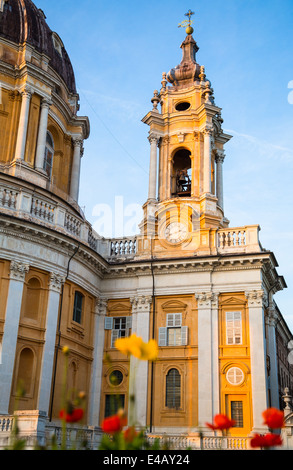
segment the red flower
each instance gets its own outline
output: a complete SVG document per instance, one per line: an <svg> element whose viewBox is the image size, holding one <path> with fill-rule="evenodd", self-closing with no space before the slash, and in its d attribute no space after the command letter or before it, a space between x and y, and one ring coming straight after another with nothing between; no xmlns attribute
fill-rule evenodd
<svg viewBox="0 0 293 470"><path fill-rule="evenodd" d="M83 409L79 408L75 408L68 412L65 409L61 410L59 415L61 419L66 421L68 423L75 423L81 420L83 417L84 412Z"/></svg>
<svg viewBox="0 0 293 470"><path fill-rule="evenodd" d="M270 408L263 412L264 424L265 424L271 429L279 429L283 427L284 427L285 423L284 422L284 412L281 411L275 408Z"/></svg>
<svg viewBox="0 0 293 470"><path fill-rule="evenodd" d="M132 426L133 427L129 427L124 431L123 435L126 442L131 443L138 434L137 433L134 427Z"/></svg>
<svg viewBox="0 0 293 470"><path fill-rule="evenodd" d="M120 432L125 425L126 424L126 420L125 416L120 414L115 415L104 419L102 423L102 430L106 433L112 434L113 433Z"/></svg>
<svg viewBox="0 0 293 470"><path fill-rule="evenodd" d="M261 435L257 434L252 438L250 443L252 448L267 448L282 445L282 440L280 436L280 435L269 433L271 434Z"/></svg>
<svg viewBox="0 0 293 470"><path fill-rule="evenodd" d="M214 430L226 430L234 426L236 423L235 421L230 419L230 418L223 414L219 414L214 417L214 424L206 423L207 426Z"/></svg>

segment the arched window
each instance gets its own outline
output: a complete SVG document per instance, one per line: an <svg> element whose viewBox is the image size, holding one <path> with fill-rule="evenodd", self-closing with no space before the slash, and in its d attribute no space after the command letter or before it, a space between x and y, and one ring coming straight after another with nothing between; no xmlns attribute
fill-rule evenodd
<svg viewBox="0 0 293 470"><path fill-rule="evenodd" d="M170 369L166 377L166 407L168 408L179 409L181 404L181 377L179 371L176 369Z"/></svg>
<svg viewBox="0 0 293 470"><path fill-rule="evenodd" d="M53 138L50 132L47 132L46 142L45 153L44 161L44 165L43 169L47 174L50 180L51 178L53 165L54 149L54 143Z"/></svg>
<svg viewBox="0 0 293 470"><path fill-rule="evenodd" d="M172 196L181 197L191 197L191 154L188 150L184 149L179 149L175 154L173 158L172 178L171 187Z"/></svg>
<svg viewBox="0 0 293 470"><path fill-rule="evenodd" d="M76 290L74 300L73 317L73 321L77 323L81 324L82 320L82 314L84 298L83 294Z"/></svg>

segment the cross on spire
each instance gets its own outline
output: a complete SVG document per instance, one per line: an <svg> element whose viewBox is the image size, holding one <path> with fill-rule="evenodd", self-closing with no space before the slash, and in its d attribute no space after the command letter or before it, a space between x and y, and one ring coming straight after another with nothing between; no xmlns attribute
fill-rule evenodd
<svg viewBox="0 0 293 470"><path fill-rule="evenodd" d="M179 23L178 27L185 28L189 28L189 32L192 29L192 33L193 31L194 30L191 27L192 23L193 25L193 20L191 20L191 15L192 17L195 13L193 12L189 9L187 13L184 15L188 17L188 20L184 20L183 22ZM191 33L187 33L189 34Z"/></svg>

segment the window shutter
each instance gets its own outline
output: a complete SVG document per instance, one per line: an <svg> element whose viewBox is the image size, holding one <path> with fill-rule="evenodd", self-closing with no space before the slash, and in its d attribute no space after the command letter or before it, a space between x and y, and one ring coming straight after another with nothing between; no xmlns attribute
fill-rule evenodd
<svg viewBox="0 0 293 470"><path fill-rule="evenodd" d="M181 345L183 346L187 346L188 342L188 328L187 326L183 326L181 329Z"/></svg>
<svg viewBox="0 0 293 470"><path fill-rule="evenodd" d="M113 317L105 317L105 330L112 330L113 328Z"/></svg>
<svg viewBox="0 0 293 470"><path fill-rule="evenodd" d="M115 347L115 343L116 339L120 338L119 337L119 331L121 330L112 330L111 339L111 347L113 348Z"/></svg>
<svg viewBox="0 0 293 470"><path fill-rule="evenodd" d="M166 327L162 327L160 328L159 329L159 340L158 345L161 346L166 346L167 344L167 329Z"/></svg>
<svg viewBox="0 0 293 470"><path fill-rule="evenodd" d="M130 316L126 317L126 329L128 329L128 330L132 328L132 318L133 317Z"/></svg>

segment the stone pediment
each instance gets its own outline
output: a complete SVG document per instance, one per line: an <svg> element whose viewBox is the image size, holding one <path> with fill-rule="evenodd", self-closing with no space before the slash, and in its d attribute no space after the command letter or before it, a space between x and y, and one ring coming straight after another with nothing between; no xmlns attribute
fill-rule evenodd
<svg viewBox="0 0 293 470"><path fill-rule="evenodd" d="M246 301L241 298L233 296L220 302L220 305L230 306L237 305L237 306L242 305L246 305Z"/></svg>
<svg viewBox="0 0 293 470"><path fill-rule="evenodd" d="M162 309L165 310L177 310L181 311L186 309L188 305L180 301L175 300L171 300L169 301L168 301L163 304L162 305Z"/></svg>

